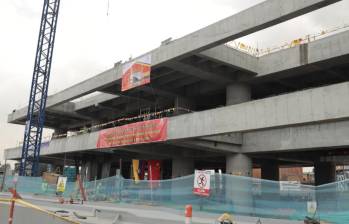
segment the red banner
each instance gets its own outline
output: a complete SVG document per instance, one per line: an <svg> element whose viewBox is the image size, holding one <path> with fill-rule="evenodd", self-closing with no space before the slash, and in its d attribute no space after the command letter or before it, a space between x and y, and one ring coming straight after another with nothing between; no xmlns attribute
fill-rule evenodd
<svg viewBox="0 0 349 224"><path fill-rule="evenodd" d="M158 119L140 122L130 124L118 127L102 130L99 133L99 137L97 143L97 148L107 148L119 146L137 144L154 142L163 141L167 140L167 130L168 118L161 118L163 119Z"/></svg>
<svg viewBox="0 0 349 224"><path fill-rule="evenodd" d="M123 67L122 82L121 91L125 91L145 84L150 83L151 63L151 55L149 54L130 62L125 64Z"/></svg>

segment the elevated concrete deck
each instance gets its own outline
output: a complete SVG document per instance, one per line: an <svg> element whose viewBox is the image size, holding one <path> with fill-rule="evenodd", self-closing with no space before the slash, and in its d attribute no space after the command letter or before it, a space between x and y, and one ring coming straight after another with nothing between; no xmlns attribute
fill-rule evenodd
<svg viewBox="0 0 349 224"><path fill-rule="evenodd" d="M243 139L242 148L238 147L231 147L224 151L239 152L250 152L292 150L311 147L319 147L345 145L349 145L349 141L345 133L348 128L346 125L349 118L349 82L297 92L244 103L205 111L186 114L169 118L168 133L168 140L173 141L184 140L206 136L221 135L229 133L246 133ZM52 140L47 148L42 148L41 155L57 154L67 152L75 152L95 149L97 144L98 132L93 132L88 134L84 134L77 136ZM20 148L15 149L9 149L4 152L7 159L18 159L20 156ZM308 138L301 134L304 130L313 137L313 141L304 141ZM331 133L332 137L324 138L320 137L326 133ZM326 129L319 131L320 127L326 127ZM289 134L290 131L294 133L291 137ZM261 143L258 147L254 144ZM218 146L216 150L220 150Z"/></svg>
<svg viewBox="0 0 349 224"><path fill-rule="evenodd" d="M178 60L196 54L201 56L251 74L255 74L259 77L316 62L339 56L348 55L348 48L345 44L345 36L334 37L334 41L329 39L305 46L300 46L268 56L257 59L253 57L221 45L229 41L252 33L293 18L326 6L339 1L340 0L311 0L307 1L295 0L269 0L259 4L204 28L193 33L171 42L151 51L153 68L170 65L167 63L178 63ZM66 109L66 105L56 108L51 108L65 103L98 90L102 90L120 82L122 64L118 63L112 68L98 75L66 89L58 93L48 97L47 104L47 108L54 112ZM22 108L9 115L8 122L24 124L27 108ZM176 94L159 89L154 91L166 96L174 97ZM219 80L220 76L202 72L201 70L200 74L206 74L212 80ZM234 77L227 79L222 79L221 84L233 81ZM191 74L197 74L199 70L191 70ZM181 72L189 71L187 69L182 69ZM95 104L99 104L96 98ZM306 53L308 58L304 59ZM78 114L72 114L73 117Z"/></svg>
<svg viewBox="0 0 349 224"><path fill-rule="evenodd" d="M232 66L239 65L240 67L250 67L249 69L254 70L257 75L252 77L248 82L259 82L268 79L276 79L298 75L301 73L306 73L323 70L328 67L345 63L349 56L349 46L346 40L349 39L349 31L345 31L310 43L283 50L275 53L256 58L225 46L220 46L207 51L201 54L213 60L218 60L222 63L226 63ZM105 73L110 75L113 73L108 71L92 78L49 97L48 101L55 105L47 104L48 111L56 113L64 113L70 115L79 117L79 114L75 112L84 108L124 96L108 94L102 94L78 103L67 102L60 100L65 95L78 96L82 96L96 90L90 86L97 84L99 79L104 85L111 85L117 80L111 79L104 79ZM10 114L8 118L8 123L23 123L27 112L27 108L23 108ZM69 100L75 98L69 96ZM335 74L328 73L329 76ZM215 78L214 73L211 78ZM242 64L246 65L240 66Z"/></svg>

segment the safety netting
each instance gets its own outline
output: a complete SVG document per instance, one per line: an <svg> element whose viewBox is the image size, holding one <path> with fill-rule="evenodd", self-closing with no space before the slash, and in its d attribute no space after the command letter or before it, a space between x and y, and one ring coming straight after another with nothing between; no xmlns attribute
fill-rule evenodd
<svg viewBox="0 0 349 224"><path fill-rule="evenodd" d="M314 217L332 223L340 224L349 223L349 180L342 181L315 187L316 186L304 185L294 182L281 182L264 180L246 177L236 176L221 174L216 174L211 176L210 185L210 195L206 197L194 195L193 190L194 175L169 180L149 181L140 180L140 181L125 179L120 176L116 176L88 182L84 182L84 187L88 200L93 201L107 201L115 203L128 203L170 207L178 209L183 209L185 205L191 204L195 210L218 213L228 212L234 214L262 217L296 220L304 220L305 216ZM23 194L28 194L47 195L54 196L58 195L56 185L51 185L46 183L39 177L6 177L4 187L5 190L16 185L17 191ZM63 196L75 198L80 197L78 184L74 182L68 182Z"/></svg>

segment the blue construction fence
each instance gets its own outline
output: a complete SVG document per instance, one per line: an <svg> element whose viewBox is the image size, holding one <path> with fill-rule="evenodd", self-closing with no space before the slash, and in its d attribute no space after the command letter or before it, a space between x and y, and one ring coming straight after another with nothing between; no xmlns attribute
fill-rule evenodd
<svg viewBox="0 0 349 224"><path fill-rule="evenodd" d="M83 184L89 201L107 201L115 203L124 203L143 204L169 207L179 209L183 209L185 205L189 204L193 205L193 209L207 212L220 213L226 212L234 214L262 217L296 220L304 220L305 216L314 216L330 223L342 224L349 223L349 180L342 181L315 187L316 186L304 185L294 182L281 182L264 180L253 178L220 174L211 175L211 188L209 197L202 197L193 194L194 175L169 180L151 181L136 181L122 178L121 176L116 176L94 181L86 182ZM16 185L17 191L21 194L30 194L56 196L56 185L50 185L44 182L41 177L6 177L4 190L15 186L14 178L17 178ZM67 198L71 197L76 198L80 197L79 188L75 182L68 182L63 196Z"/></svg>

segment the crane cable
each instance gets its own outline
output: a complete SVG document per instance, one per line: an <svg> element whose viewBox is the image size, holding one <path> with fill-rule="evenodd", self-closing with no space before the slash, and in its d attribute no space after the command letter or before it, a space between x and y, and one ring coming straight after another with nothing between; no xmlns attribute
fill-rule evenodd
<svg viewBox="0 0 349 224"><path fill-rule="evenodd" d="M107 16L109 16L110 2L110 0L107 0Z"/></svg>

